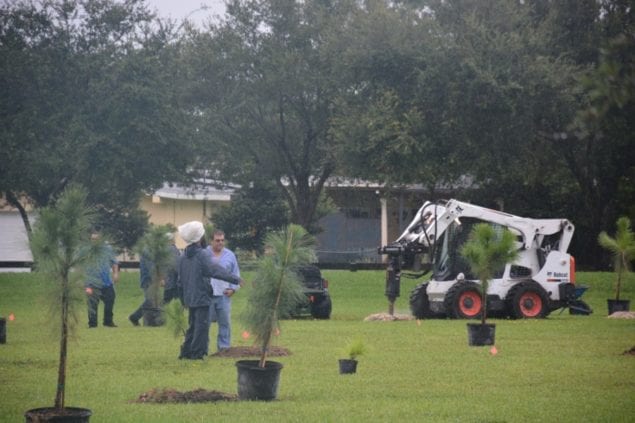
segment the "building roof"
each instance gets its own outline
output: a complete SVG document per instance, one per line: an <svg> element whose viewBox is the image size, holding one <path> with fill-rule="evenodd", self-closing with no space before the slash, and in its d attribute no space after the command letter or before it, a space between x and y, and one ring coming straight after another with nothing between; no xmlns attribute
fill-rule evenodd
<svg viewBox="0 0 635 423"><path fill-rule="evenodd" d="M11 263L17 263L32 262L33 258L29 246L28 237L20 214L15 211L10 212L0 212L0 241L0 262ZM30 269L22 267L18 268L0 266L0 272L30 271ZM34 223L34 216L29 214L29 218L32 224Z"/></svg>
<svg viewBox="0 0 635 423"><path fill-rule="evenodd" d="M200 179L190 186L185 186L174 183L164 183L163 187L154 192L152 195L167 199L190 200L196 200L200 201L204 200L215 201L230 201L232 195L239 186L232 184L224 184L214 181Z"/></svg>

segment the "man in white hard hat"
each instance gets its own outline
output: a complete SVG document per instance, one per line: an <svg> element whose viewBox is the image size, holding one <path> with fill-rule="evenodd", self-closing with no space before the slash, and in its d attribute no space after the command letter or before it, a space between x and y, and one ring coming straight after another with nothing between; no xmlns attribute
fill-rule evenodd
<svg viewBox="0 0 635 423"><path fill-rule="evenodd" d="M244 283L241 278L233 275L212 261L211 252L207 247L204 226L200 221L192 221L178 227L179 236L188 244L179 260L178 269L179 282L182 287L184 304L189 310L189 325L179 357L181 359L202 359L206 355L209 341L209 331L210 323L209 318L210 306L212 302L213 291L210 282L210 278L225 280L231 284L240 286Z"/></svg>

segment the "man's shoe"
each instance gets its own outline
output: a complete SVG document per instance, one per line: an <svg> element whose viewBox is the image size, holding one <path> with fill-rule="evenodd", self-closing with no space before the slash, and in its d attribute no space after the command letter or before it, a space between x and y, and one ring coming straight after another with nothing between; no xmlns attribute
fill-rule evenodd
<svg viewBox="0 0 635 423"><path fill-rule="evenodd" d="M89 323L88 328L95 328L98 326L95 324L90 324Z"/></svg>
<svg viewBox="0 0 635 423"><path fill-rule="evenodd" d="M129 319L131 323L135 326L139 326L139 320L137 319L135 319L131 316L129 316Z"/></svg>
<svg viewBox="0 0 635 423"><path fill-rule="evenodd" d="M117 326L114 322L110 322L108 323L104 323L103 326L108 327L117 327Z"/></svg>

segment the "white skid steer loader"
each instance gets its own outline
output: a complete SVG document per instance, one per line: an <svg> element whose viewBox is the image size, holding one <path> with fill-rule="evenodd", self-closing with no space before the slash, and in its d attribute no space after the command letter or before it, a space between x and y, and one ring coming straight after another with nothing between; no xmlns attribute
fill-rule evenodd
<svg viewBox="0 0 635 423"><path fill-rule="evenodd" d="M386 277L386 295L389 300L391 313L395 299L399 296L402 268L411 267L418 261L416 267L424 261L432 273L431 279L416 286L410 296L410 309L415 318L447 317L472 319L480 316L482 306L480 281L470 272L469 265L460 253L461 247L467 240L473 226L479 223L486 223L509 230L517 236L518 259L499 270L489 284L487 295L488 315L517 318L543 318L555 310L566 307L581 314L591 314L591 309L578 297L585 291L575 286L575 260L567 251L574 232L574 225L566 219L535 219L521 217L452 199L435 203L425 202L407 228L395 242L379 248L379 253L389 255L389 261ZM418 274L404 273L407 277L420 277L428 272L424 271Z"/></svg>

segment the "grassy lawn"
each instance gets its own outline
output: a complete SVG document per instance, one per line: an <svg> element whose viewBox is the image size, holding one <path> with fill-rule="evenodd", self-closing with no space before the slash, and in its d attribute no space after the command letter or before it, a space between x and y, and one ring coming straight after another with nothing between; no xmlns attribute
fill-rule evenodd
<svg viewBox="0 0 635 423"><path fill-rule="evenodd" d="M273 359L284 363L277 402L234 402L195 404L134 404L139 395L154 388L173 388L183 391L199 388L236 393L235 358L211 358L197 362L177 360L181 339L174 339L165 328L133 327L126 318L143 300L136 271L124 272L116 294L115 321L120 327L88 329L85 308L80 308L77 339L71 342L65 404L93 409L92 422L244 422L267 421L329 422L447 421L476 422L596 421L635 422L635 356L622 353L635 345L635 320L607 319L606 299L612 297L612 273L578 273L578 282L590 286L583 298L595 310L591 316L570 315L568 311L552 313L547 319L519 321L490 319L497 324L496 339L497 355L490 354L489 347L468 347L466 321L446 320L363 322L366 315L387 311L384 289L384 274L380 271L325 271L333 300L333 315L329 321L285 320L277 345L289 348L291 355ZM0 422L22 422L25 410L53 405L57 369L58 345L43 298L46 284L27 274L0 274L0 316L15 315L15 321L7 321L7 343L0 346ZM357 336L364 339L368 351L361 357L356 375L339 375L337 361L348 342ZM245 307L246 289L234 297L233 342L236 347L252 345L241 337L240 311ZM407 296L416 282L404 279L396 308L397 313L408 313ZM635 301L633 275L623 290L623 297ZM211 335L215 341L215 326Z"/></svg>

